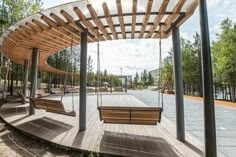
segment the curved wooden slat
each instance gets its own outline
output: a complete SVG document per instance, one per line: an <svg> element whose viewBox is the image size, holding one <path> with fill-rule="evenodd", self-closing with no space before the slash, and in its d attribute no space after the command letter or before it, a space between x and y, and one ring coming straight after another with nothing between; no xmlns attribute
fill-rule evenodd
<svg viewBox="0 0 236 157"><path fill-rule="evenodd" d="M132 7L132 24L131 31L132 29L131 37L133 40L135 32L136 19L137 5L137 0L133 0L132 4L133 2Z"/></svg>
<svg viewBox="0 0 236 157"><path fill-rule="evenodd" d="M114 37L114 39L118 39L118 34L117 36L116 30L114 26L114 24L112 18L111 19L109 8L108 8L106 3L103 3L102 7L103 5L103 9L106 19L106 20L109 26Z"/></svg>
<svg viewBox="0 0 236 157"><path fill-rule="evenodd" d="M87 21L85 16L82 12L78 7L74 7L74 12L76 13L80 20L83 24L84 25L88 28L90 33L94 35L96 38L96 40L98 35L99 37L99 39L102 41L106 40L101 36L99 35L98 34L96 29L95 31L93 24L89 21Z"/></svg>
<svg viewBox="0 0 236 157"><path fill-rule="evenodd" d="M151 26L149 32L146 36L146 38L151 38L154 32L159 25L161 20L163 17L165 12L170 0L163 0L163 2L159 10L159 14L155 17L153 26Z"/></svg>
<svg viewBox="0 0 236 157"><path fill-rule="evenodd" d="M98 17L96 12L90 3L89 5L88 3L87 7L90 13L91 17L93 17L93 20L96 24L99 29L103 34L107 40L112 40L112 39L105 28L104 28L103 24L99 18Z"/></svg>
<svg viewBox="0 0 236 157"><path fill-rule="evenodd" d="M148 2L146 8L145 14L143 18L143 22L141 23L143 23L139 37L140 38L142 38L147 25L148 21L150 17L150 13L152 8L153 0L148 0Z"/></svg>
<svg viewBox="0 0 236 157"><path fill-rule="evenodd" d="M120 27L122 32L123 39L126 39L126 35L125 31L126 33L125 29L124 24L123 14L121 0L116 0L117 5L118 17L120 23Z"/></svg>

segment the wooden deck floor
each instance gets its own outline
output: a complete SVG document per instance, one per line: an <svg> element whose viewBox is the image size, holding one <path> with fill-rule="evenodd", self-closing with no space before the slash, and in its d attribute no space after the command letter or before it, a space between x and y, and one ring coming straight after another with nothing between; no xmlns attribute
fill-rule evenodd
<svg viewBox="0 0 236 157"><path fill-rule="evenodd" d="M8 103L2 106L1 112L1 116L7 123L28 134L58 145L64 147L103 153L108 154L114 154L124 156L133 156L137 157L146 156L156 156L161 157L167 156L194 157L203 156L203 147L202 143L191 135L187 134L187 142L183 143L175 139L175 128L173 123L163 116L161 124L154 126L135 125L107 124L103 124L99 119L96 103L96 95L89 95L87 98L87 130L83 132L79 132L79 120L78 113L76 117L71 117L52 113L48 113L42 110L36 110L36 114L31 116L28 115L28 104L24 105L17 103ZM103 105L120 105L143 106L147 106L132 95L103 95ZM71 97L65 97L63 101L66 104L71 104ZM78 98L76 98L76 111L78 111ZM69 111L72 106L67 105L66 107Z"/></svg>

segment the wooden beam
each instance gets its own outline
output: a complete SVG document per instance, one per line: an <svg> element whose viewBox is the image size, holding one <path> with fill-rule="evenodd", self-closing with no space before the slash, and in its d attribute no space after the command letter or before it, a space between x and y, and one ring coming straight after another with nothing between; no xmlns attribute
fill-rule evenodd
<svg viewBox="0 0 236 157"><path fill-rule="evenodd" d="M77 25L76 25L72 16L69 16L71 15L64 10L61 10L60 12L65 18L68 22L68 25L75 29L76 30L80 32L81 32L85 31ZM94 42L95 40L93 36L92 38L89 34L88 36L89 42Z"/></svg>
<svg viewBox="0 0 236 157"><path fill-rule="evenodd" d="M27 27L22 25L20 25L19 28L24 30L29 33L30 33L31 36L34 35L34 38L37 39L37 38L40 39L45 38L49 38L49 37L55 41L59 42L61 45L68 46L69 43L71 43L67 41L62 38L61 36L59 37L55 35L51 35L46 33L42 31L39 32L41 33L38 33ZM44 41L47 42L47 41L48 40Z"/></svg>
<svg viewBox="0 0 236 157"><path fill-rule="evenodd" d="M10 33L8 37L9 37L17 41L21 41L25 39L25 37L16 33L16 31L14 31Z"/></svg>
<svg viewBox="0 0 236 157"><path fill-rule="evenodd" d="M118 17L120 23L120 27L122 32L123 39L126 39L126 33L124 24L123 15L122 7L121 0L116 0L117 5Z"/></svg>
<svg viewBox="0 0 236 157"><path fill-rule="evenodd" d="M164 23L166 24L160 29L159 28L159 33L160 31L163 35L165 31L165 30L169 28L172 23L174 23L174 21L179 15L182 8L186 1L187 0L179 0L175 7L174 8L171 15L169 15L167 19L166 19Z"/></svg>
<svg viewBox="0 0 236 157"><path fill-rule="evenodd" d="M69 25L80 32L83 32L84 30L75 24L73 17L70 16L69 13L68 14L65 10L61 10L60 13L65 17L68 22L68 26Z"/></svg>
<svg viewBox="0 0 236 157"><path fill-rule="evenodd" d="M185 16L179 23L178 22L176 26L178 27L182 25L189 17L191 17L198 5L198 0L194 0L193 3L190 4L186 11Z"/></svg>
<svg viewBox="0 0 236 157"><path fill-rule="evenodd" d="M135 34L135 30L136 20L137 4L137 0L133 0L132 4L133 2L132 7L132 27L131 30L132 28L131 38L133 39Z"/></svg>
<svg viewBox="0 0 236 157"><path fill-rule="evenodd" d="M155 17L153 26L150 27L149 32L146 36L146 38L151 38L156 29L159 25L161 20L165 14L165 12L170 0L163 0L163 1L159 10L159 14Z"/></svg>
<svg viewBox="0 0 236 157"><path fill-rule="evenodd" d="M23 25L20 25L19 28L27 32L32 35L37 33L36 32L36 31L30 28Z"/></svg>
<svg viewBox="0 0 236 157"><path fill-rule="evenodd" d="M26 25L33 29L39 30L38 32L42 31L43 32L44 32L49 35L57 35L59 37L64 38L62 39L67 38L64 40L69 41L70 41L72 36L71 33L67 32L62 32L54 28L51 28L49 32L49 28L47 26L40 22L36 20L32 20L32 22L35 24L27 23ZM80 41L80 39L76 39L74 38L75 43L79 43Z"/></svg>
<svg viewBox="0 0 236 157"><path fill-rule="evenodd" d="M10 38L14 40L18 43L20 41L24 41L22 40L26 39L25 35L22 34L18 31L19 32L15 31L13 32L11 32L8 36L8 38ZM16 30L18 30L17 28Z"/></svg>
<svg viewBox="0 0 236 157"><path fill-rule="evenodd" d="M156 33L153 38L159 38L163 39L167 38L167 35L164 33L158 32L160 33ZM163 27L161 24L160 28Z"/></svg>
<svg viewBox="0 0 236 157"><path fill-rule="evenodd" d="M106 3L104 2L102 5L105 17L106 17L106 20L109 26L114 37L114 39L118 39L118 35L116 33L116 29L115 29L113 21L110 15L110 13L109 8L108 8Z"/></svg>
<svg viewBox="0 0 236 157"><path fill-rule="evenodd" d="M61 10L60 12L65 18L69 23L75 24L73 17L68 13L64 10ZM81 31L82 31L82 30L81 29Z"/></svg>
<svg viewBox="0 0 236 157"><path fill-rule="evenodd" d="M112 40L112 39L105 28L104 28L103 24L99 18L98 17L96 12L90 3L89 5L88 3L87 7L89 11L91 16L93 19L93 20L99 29L103 34L107 40Z"/></svg>
<svg viewBox="0 0 236 157"><path fill-rule="evenodd" d="M72 32L83 32L83 30L77 26L74 26L74 24L69 22L68 24L62 19L60 17L53 13L50 14L50 15L59 25L60 26L64 27L67 31ZM89 41L91 42L92 41L93 43L94 39L90 36L88 36ZM64 10L63 13L65 15L67 15ZM68 19L68 16L67 17Z"/></svg>
<svg viewBox="0 0 236 157"><path fill-rule="evenodd" d="M26 23L26 27L27 26L38 33L39 34L41 34L45 36L51 36L57 38L58 38L64 42L65 43L69 42L70 43L69 41L71 40L71 37L68 35L62 33L52 28L51 30L50 28L50 31L43 30L36 25L31 23Z"/></svg>
<svg viewBox="0 0 236 157"><path fill-rule="evenodd" d="M141 32L140 33L139 38L142 38L147 25L148 21L150 17L150 13L152 8L153 0L148 0L148 2L146 8L145 14L143 18L143 23L142 21L143 24L141 28Z"/></svg>
<svg viewBox="0 0 236 157"><path fill-rule="evenodd" d="M73 38L77 38L77 40L80 40L80 35L76 33L78 33L79 32L74 32L65 27L61 26L60 26L55 22L46 16L45 17L44 15L40 18L45 22L52 28L57 29L57 30L66 34L66 33L70 33L72 36L73 34Z"/></svg>
<svg viewBox="0 0 236 157"><path fill-rule="evenodd" d="M49 30L49 27L46 25L34 19L31 21L36 25L42 30Z"/></svg>
<svg viewBox="0 0 236 157"><path fill-rule="evenodd" d="M74 10L75 14L76 13L80 20L82 24L86 26L88 29L88 31L96 37L96 39L98 38L102 41L106 40L103 38L105 37L103 37L99 35L98 34L96 29L94 29L94 27L92 23L90 21L86 20L86 17L78 7L75 7Z"/></svg>
<svg viewBox="0 0 236 157"><path fill-rule="evenodd" d="M43 38L41 34L36 34L32 35L29 33L28 33L22 29L19 28L18 27L14 33L16 35L18 35L22 37L23 38L25 39L18 41L16 45L14 45L15 47L19 45L24 43L25 42L30 42L35 43L35 42L39 43L40 42L39 46L40 45L50 46L52 45L60 47L63 46L67 46L66 44L59 42L61 41L53 40L55 39L48 37L50 36L44 36Z"/></svg>

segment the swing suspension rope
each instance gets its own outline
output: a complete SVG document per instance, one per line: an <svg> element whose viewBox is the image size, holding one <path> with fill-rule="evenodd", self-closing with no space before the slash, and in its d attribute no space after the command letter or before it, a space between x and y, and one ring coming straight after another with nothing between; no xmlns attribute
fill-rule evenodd
<svg viewBox="0 0 236 157"><path fill-rule="evenodd" d="M97 28L97 74L96 81L97 79L96 84L96 86L97 90L96 88L97 96L97 107L98 107L100 102L101 105L102 107L102 94L99 89L101 85L100 69L100 51L99 47L100 49L99 45L100 47L99 40L99 33Z"/></svg>
<svg viewBox="0 0 236 157"><path fill-rule="evenodd" d="M71 64L72 70L71 74L72 73L71 77L72 85L73 87L73 82L74 78L72 77L74 77L73 64L73 34L72 37L71 42L70 53L70 57L72 57L68 59L70 60L71 58ZM64 90L65 92L67 80L69 71L69 60L67 66L66 71L66 75L64 81ZM72 109L74 112L74 95L72 91ZM64 92L62 92L61 97L61 103L62 101L64 96Z"/></svg>
<svg viewBox="0 0 236 157"><path fill-rule="evenodd" d="M72 72L71 80L72 82L72 88L74 88L74 74L75 72L73 68L73 47L72 49L73 43L73 36L72 34L71 48L71 58ZM74 92L72 92L72 108L74 112ZM74 64L75 66L75 61Z"/></svg>
<svg viewBox="0 0 236 157"><path fill-rule="evenodd" d="M159 77L158 84L158 88L160 88L158 94L158 107L162 106L161 107L163 110L163 93L161 91L161 84L162 70L162 37L160 32L159 47ZM161 29L161 24L160 26L160 31Z"/></svg>

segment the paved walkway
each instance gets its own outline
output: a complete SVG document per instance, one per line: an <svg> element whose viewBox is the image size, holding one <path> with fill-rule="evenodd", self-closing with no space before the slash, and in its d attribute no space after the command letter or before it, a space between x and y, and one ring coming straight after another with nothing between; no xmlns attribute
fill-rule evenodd
<svg viewBox="0 0 236 157"><path fill-rule="evenodd" d="M224 101L218 100L214 100L214 102L217 106L218 105L226 107L235 108L236 110L236 103ZM187 99L195 100L200 101L202 102L203 100L204 99L200 97L190 96L185 95L184 97Z"/></svg>
<svg viewBox="0 0 236 157"><path fill-rule="evenodd" d="M225 155L229 157L235 157L236 151L236 108L232 108L232 103L225 103L226 105L223 104L222 101L217 101L214 103L218 105L215 106L216 123L217 145L218 151L222 152ZM203 106L202 99L194 99L191 97L185 97L184 101L185 107L185 129L198 138L202 141L204 141L204 131ZM175 95L168 95L164 94L164 110L163 114L169 119L174 122L176 121L175 104ZM142 101L150 106L157 106L158 99L157 96L157 92L147 91L128 91Z"/></svg>

